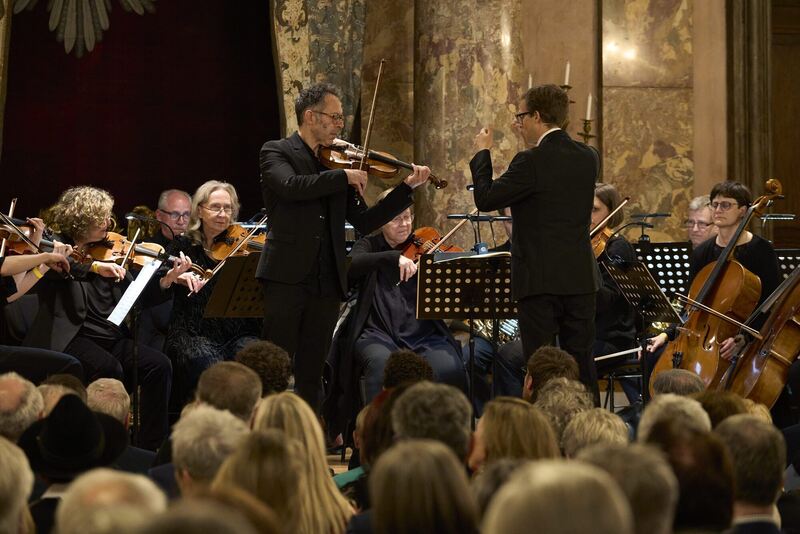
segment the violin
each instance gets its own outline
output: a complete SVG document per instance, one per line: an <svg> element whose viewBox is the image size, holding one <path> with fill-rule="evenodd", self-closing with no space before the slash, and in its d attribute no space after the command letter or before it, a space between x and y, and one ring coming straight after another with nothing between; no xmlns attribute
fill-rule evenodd
<svg viewBox="0 0 800 534"><path fill-rule="evenodd" d="M253 235L247 239L243 246L239 246L242 241L247 238L250 231L238 224L232 224L228 228L224 236L217 237L211 248L206 250L207 254L216 261L221 261L232 255L237 256L247 255L252 252L262 252L266 239L266 233L261 233Z"/></svg>
<svg viewBox="0 0 800 534"><path fill-rule="evenodd" d="M435 248L439 251L460 252L464 250L454 245L438 245L442 241L442 237L437 230L431 227L421 227L414 231L402 248L402 255L410 259L415 261L419 260L420 256L428 253Z"/></svg>
<svg viewBox="0 0 800 534"><path fill-rule="evenodd" d="M618 212L630 201L630 197L625 197L616 208L612 211L590 231L590 237L593 251L596 259L600 257L605 250L608 240L616 233L607 227L608 223L614 216Z"/></svg>
<svg viewBox="0 0 800 534"><path fill-rule="evenodd" d="M738 333L737 322L746 320L757 306L761 291L761 282L757 276L746 269L733 258L733 253L740 237L755 214L759 214L776 199L781 197L781 184L776 180L769 180L766 184L767 194L760 197L750 206L731 239L717 261L705 266L696 276L690 288L690 299L701 306L693 305L681 316L684 321L675 340L669 343L653 369L650 383L651 393L654 379L661 372L670 368L688 369L699 376L709 388L717 388L728 371L730 363L719 356L720 343Z"/></svg>
<svg viewBox="0 0 800 534"><path fill-rule="evenodd" d="M336 138L332 146L321 146L318 152L318 158L325 167L331 169L357 169L364 170L369 174L382 179L387 179L395 177L401 167L406 169L413 170L413 165L399 160L387 153L370 150L365 153L364 148ZM447 181L438 178L431 173L428 179L437 190L447 187Z"/></svg>

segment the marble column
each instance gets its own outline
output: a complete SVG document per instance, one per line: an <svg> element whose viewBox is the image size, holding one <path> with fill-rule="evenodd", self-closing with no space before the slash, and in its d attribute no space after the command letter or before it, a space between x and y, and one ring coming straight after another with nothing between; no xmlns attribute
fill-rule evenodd
<svg viewBox="0 0 800 534"><path fill-rule="evenodd" d="M692 0L602 0L603 88L602 100L604 181L613 183L622 195L632 197L627 213L671 212L673 217L651 221L657 226L651 233L653 241L678 241L687 238L681 225L692 193L694 175L693 152L693 99ZM637 237L634 231L629 237Z"/></svg>
<svg viewBox="0 0 800 534"><path fill-rule="evenodd" d="M2 139L6 96L7 88L8 66L10 44L12 3L13 0L0 0L0 150L2 146Z"/></svg>
<svg viewBox="0 0 800 534"><path fill-rule="evenodd" d="M470 0L457 3L435 2L417 0L415 5L414 130L414 161L430 166L435 174L450 182L446 189L436 190L430 185L419 188L416 200L416 226L433 226L443 232L454 224L446 218L447 214L470 212L474 207L472 194L464 189L471 181L468 163L474 154L473 138L483 126L495 127L495 146L492 153L495 172L502 172L522 146L510 127L520 98L527 86L527 75L522 64L521 0ZM474 237L467 227L454 236L454 242L462 246L471 246ZM483 237L488 237L488 227Z"/></svg>
<svg viewBox="0 0 800 534"><path fill-rule="evenodd" d="M315 2L308 0L271 0L272 39L277 68L278 90L283 96L281 123L284 134L291 134L297 127L294 105L294 100L301 90L313 83L327 81L339 87L346 121L343 137L347 138L359 103L366 6L364 0L322 0Z"/></svg>

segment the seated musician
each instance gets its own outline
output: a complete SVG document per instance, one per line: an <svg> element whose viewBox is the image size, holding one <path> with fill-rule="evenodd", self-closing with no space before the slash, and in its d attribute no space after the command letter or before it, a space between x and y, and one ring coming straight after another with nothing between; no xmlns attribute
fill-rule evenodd
<svg viewBox="0 0 800 534"><path fill-rule="evenodd" d="M602 268L601 286L597 294L595 321L595 341L593 345L593 356L597 357L633 348L636 342L635 333L634 313L606 270ZM519 338L500 347L496 369L498 376L498 394L521 397L528 355L523 354L521 339ZM616 189L611 183L596 184L591 223L593 228L610 214L620 203L620 198ZM636 257L633 248L624 237L616 235L607 240L604 252L596 258L598 262L635 261ZM621 224L623 216L619 211L609 222L607 227L611 228ZM631 397L639 394L632 388L630 392Z"/></svg>
<svg viewBox="0 0 800 534"><path fill-rule="evenodd" d="M70 267L67 257L71 252L70 246L55 242L52 251L35 254L0 256L0 313L7 304L17 300L30 289L52 268L60 272L68 272ZM84 380L83 369L79 361L73 357L63 353L44 349L6 345L0 345L0 374L15 372L37 384L52 374L70 374ZM44 223L39 219L29 219L34 231L29 237L36 244L40 244ZM1 323L4 315L0 315Z"/></svg>
<svg viewBox="0 0 800 534"><path fill-rule="evenodd" d="M717 233L717 229L713 221L713 213L710 204L710 199L709 195L702 195L694 198L690 201L687 212L687 218L684 222L684 226L687 232L687 236L692 245L692 249L695 249L708 239L715 237Z"/></svg>
<svg viewBox="0 0 800 534"><path fill-rule="evenodd" d="M66 352L81 361L88 381L104 377L115 378L126 383L130 389L134 358L134 345L132 336L125 325L117 326L108 320L132 277L122 266L106 261L92 261L82 264L73 263L70 270L73 280L47 273L37 285L39 309L24 345ZM88 186L68 189L48 211L46 222L60 234L59 239L71 245L78 254L88 254L92 244L103 242L112 223L113 198L107 191ZM138 383L141 390L141 421L140 446L154 450L163 440L167 431L167 405L172 379L172 369L169 361L163 353L139 343L137 352ZM167 285L186 273L192 262L185 258L179 260L165 274L161 281L162 285Z"/></svg>
<svg viewBox="0 0 800 534"><path fill-rule="evenodd" d="M402 249L412 240L413 208L408 208L384 225L378 234L362 238L354 244L351 254L352 263L347 274L351 284L358 284L359 296L351 317L349 344L357 363L362 367L366 382L366 401L368 402L381 391L384 366L390 354L399 349L410 349L425 358L433 369L435 379L465 389L466 385L466 370L460 346L442 320L416 320L416 263L402 255Z"/></svg>
<svg viewBox="0 0 800 534"><path fill-rule="evenodd" d="M161 228L153 240L166 248L175 238L184 234L187 230L191 214L191 197L187 192L177 189L169 189L162 192L159 196L155 217L161 224Z"/></svg>
<svg viewBox="0 0 800 534"><path fill-rule="evenodd" d="M203 318L204 312L216 283L216 277L206 283L196 278L191 278L189 289L179 288L174 291L174 301L165 348L165 352L173 363L174 375L173 407L179 409L192 393L202 372L215 363L225 360L233 360L237 352L251 341L257 340L261 331L261 319L223 318ZM190 222L185 235L176 237L172 250L176 253L180 252L192 258L196 264L206 269L211 269L219 263L211 255L216 245L223 247L227 245L226 234L232 222L238 217L240 206L237 192L231 184L214 180L210 180L201 185L192 197Z"/></svg>

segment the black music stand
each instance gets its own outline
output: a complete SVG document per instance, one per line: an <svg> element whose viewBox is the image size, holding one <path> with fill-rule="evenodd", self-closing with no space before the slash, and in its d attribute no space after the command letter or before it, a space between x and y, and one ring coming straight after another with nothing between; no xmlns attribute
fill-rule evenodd
<svg viewBox="0 0 800 534"><path fill-rule="evenodd" d="M617 285L624 297L637 313L637 329L640 333L645 331L644 324L652 324L653 322L682 323L681 318L672 306L644 263L637 261L633 262L602 262L603 266ZM648 375L647 360L644 354L640 360L642 376L642 393L643 401L647 401L648 389L645 385L645 379Z"/></svg>
<svg viewBox="0 0 800 534"><path fill-rule="evenodd" d="M639 242L633 244L638 260L645 264L660 287L669 294L675 293L688 294L689 284L691 252L691 242L671 242L661 243Z"/></svg>
<svg viewBox="0 0 800 534"><path fill-rule="evenodd" d="M435 262L433 255L423 255L420 259L418 272L417 305L417 319L456 319L469 320L470 328L469 353L469 394L470 402L474 407L474 319L494 320L514 318L518 316L511 289L511 257L509 252L484 255L463 256L458 253L452 258L437 254Z"/></svg>
<svg viewBox="0 0 800 534"><path fill-rule="evenodd" d="M264 304L262 287L260 281L254 277L261 253L256 252L243 256L233 256L227 259L225 264L215 277L216 281L211 295L204 311L204 318L264 318Z"/></svg>

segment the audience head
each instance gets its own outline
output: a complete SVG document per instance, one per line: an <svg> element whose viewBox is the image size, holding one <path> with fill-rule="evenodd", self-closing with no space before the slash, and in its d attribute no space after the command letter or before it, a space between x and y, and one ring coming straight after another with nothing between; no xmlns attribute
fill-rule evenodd
<svg viewBox="0 0 800 534"><path fill-rule="evenodd" d="M542 346L531 355L527 363L527 370L523 390L523 398L535 403L538 394L544 384L552 378L566 378L577 381L579 377L579 370L576 360L567 352L552 346Z"/></svg>
<svg viewBox="0 0 800 534"><path fill-rule="evenodd" d="M725 419L733 415L748 413L748 408L742 397L730 391L706 390L691 395L690 397L698 401L709 416L712 428L714 428Z"/></svg>
<svg viewBox="0 0 800 534"><path fill-rule="evenodd" d="M505 458L534 460L544 458L555 458L560 456L560 450L548 418L538 409L525 400L509 397L498 397L486 404L484 412L477 425L468 462L470 469L476 471L494 461Z"/></svg>
<svg viewBox="0 0 800 534"><path fill-rule="evenodd" d="M65 387L80 398L82 402L87 403L87 391L80 379L70 374L54 374L42 381L40 385L57 385Z"/></svg>
<svg viewBox="0 0 800 534"><path fill-rule="evenodd" d="M293 532L300 531L298 508L299 494L304 484L302 477L305 451L297 440L288 437L280 430L271 429L267 430L254 430L243 440L239 446L225 461L220 468L213 483L212 488L235 486L246 491L274 510L287 531Z"/></svg>
<svg viewBox="0 0 800 534"><path fill-rule="evenodd" d="M407 349L401 349L391 353L384 368L383 387L387 389L394 387L402 383L409 382L418 382L424 380L433 381L433 370L430 364L421 356Z"/></svg>
<svg viewBox="0 0 800 534"><path fill-rule="evenodd" d="M165 512L154 517L146 524L138 530L136 534L195 534L199 532L212 532L216 534L261 534L245 516L234 508L206 499L189 498L191 499L183 499Z"/></svg>
<svg viewBox="0 0 800 534"><path fill-rule="evenodd" d="M701 392L705 390L705 383L697 374L685 369L676 368L665 370L656 375L653 381L653 390L655 395L669 393L682 396L687 396L696 393Z"/></svg>
<svg viewBox="0 0 800 534"><path fill-rule="evenodd" d="M611 475L628 499L634 519L634 533L639 534L671 534L673 519L678 500L678 482L663 453L654 447L638 444L601 443L590 446L578 452L576 459L595 465Z"/></svg>
<svg viewBox="0 0 800 534"><path fill-rule="evenodd" d="M531 461L520 459L503 458L489 464L472 478L471 487L472 491L477 503L479 516L482 520L489 504L497 492L510 478L514 474Z"/></svg>
<svg viewBox="0 0 800 534"><path fill-rule="evenodd" d="M375 531L390 534L416 534L426 532L461 534L477 533L477 508L473 497L469 490L467 477L460 459L455 456L449 447L437 441L411 439L397 444L380 457L370 475L369 484Z"/></svg>
<svg viewBox="0 0 800 534"><path fill-rule="evenodd" d="M773 420L771 415L770 410L767 406L761 403L758 403L748 398L743 398L743 400L747 409L747 413L754 416L767 423L772 424Z"/></svg>
<svg viewBox="0 0 800 534"><path fill-rule="evenodd" d="M670 420L697 430L706 432L711 430L711 422L709 416L698 401L687 397L673 394L664 394L654 397L644 410L637 429L637 441L646 442L653 427L660 420Z"/></svg>
<svg viewBox="0 0 800 534"><path fill-rule="evenodd" d="M469 402L463 393L454 386L423 381L410 386L397 400L392 409L391 418L395 435L399 438L431 439L442 442L450 448L462 462L466 463L471 435L471 421L472 411Z"/></svg>
<svg viewBox="0 0 800 534"><path fill-rule="evenodd" d="M222 464L236 449L250 430L244 422L227 411L217 409L210 406L199 405L181 417L174 427L172 435L173 461L179 486L183 494L189 494L197 488L209 485Z"/></svg>
<svg viewBox="0 0 800 534"><path fill-rule="evenodd" d="M146 523L152 516L165 511L167 506L166 496L153 482L144 476L107 469L95 469L78 477L70 485L62 497L56 513L56 529L59 534L115 534L121 531L126 532Z"/></svg>
<svg viewBox="0 0 800 534"><path fill-rule="evenodd" d="M618 444L623 445L629 442L629 434L628 427L619 416L603 408L594 408L575 414L564 430L561 444L565 457L572 458L582 449L588 446L596 444Z"/></svg>
<svg viewBox="0 0 800 534"><path fill-rule="evenodd" d="M732 460L735 484L735 502L764 507L769 507L775 504L783 485L783 475L786 464L786 445L783 435L777 428L753 415L742 414L730 416L719 424L714 431L727 448Z"/></svg>
<svg viewBox="0 0 800 534"><path fill-rule="evenodd" d="M498 492L490 503L484 517L482 533L487 534L526 534L534 529L540 534L571 534L581 532L591 532L595 534L624 534L633 532L633 523L630 507L623 493L610 475L598 468L584 463L559 460L541 460L522 467Z"/></svg>
<svg viewBox="0 0 800 534"><path fill-rule="evenodd" d="M288 531L282 523L275 512L266 504L261 501L255 496L239 487L215 483L214 487L200 490L190 499L199 502L206 501L217 505L221 504L226 508L236 512L240 516L248 521L258 534L284 534Z"/></svg>
<svg viewBox="0 0 800 534"><path fill-rule="evenodd" d="M16 373L11 372L0 375L0 435L15 443L26 429L43 416L44 404L42 396L34 384Z"/></svg>
<svg viewBox="0 0 800 534"><path fill-rule="evenodd" d="M262 340L249 343L236 354L236 361L256 372L262 382L262 396L287 390L292 372L291 360L287 352L279 346L269 341Z"/></svg>
<svg viewBox="0 0 800 534"><path fill-rule="evenodd" d="M159 197L157 209L155 213L155 218L162 223L160 233L167 239L172 239L185 233L187 230L191 214L191 197L187 192L177 189L170 189L162 192Z"/></svg>
<svg viewBox="0 0 800 534"><path fill-rule="evenodd" d="M90 409L96 412L103 413L116 419L127 428L130 420L130 397L123 384L119 380L111 378L100 378L91 383L87 388L87 403Z"/></svg>
<svg viewBox="0 0 800 534"><path fill-rule="evenodd" d="M373 464L381 454L394 444L394 432L392 420L392 411L397 399L414 383L404 383L393 388L382 391L374 397L364 418L360 454L361 464L368 468Z"/></svg>
<svg viewBox="0 0 800 534"><path fill-rule="evenodd" d="M77 396L73 390L62 385L52 384L40 384L37 388L40 393L44 403L42 415L44 417L48 416L52 411L56 404L66 395L70 395Z"/></svg>
<svg viewBox="0 0 800 534"><path fill-rule="evenodd" d="M227 410L237 417L248 423L251 419L256 405L262 394L262 387L260 378L253 370L240 363L227 361L215 364L204 371L200 376L196 392L196 399L220 410Z"/></svg>
<svg viewBox="0 0 800 534"><path fill-rule="evenodd" d="M19 528L23 520L23 515L27 509L27 502L33 488L34 477L24 452L18 446L0 435L0 532L8 533L21 532Z"/></svg>
<svg viewBox="0 0 800 534"><path fill-rule="evenodd" d="M562 377L552 379L544 384L538 394L534 405L547 415L551 422L556 435L556 440L560 443L565 428L574 415L582 411L589 410L595 406L591 395L584 385L578 381Z"/></svg>
<svg viewBox="0 0 800 534"><path fill-rule="evenodd" d="M68 394L61 398L48 417L32 424L20 437L19 444L26 454L34 472L51 482L63 482L70 481L78 475L93 468L109 465L116 460L128 445L128 435L123 425L113 418L101 413L94 413L75 395Z"/></svg>
<svg viewBox="0 0 800 534"><path fill-rule="evenodd" d="M647 443L657 446L665 453L679 484L679 499L673 526L674 531L694 529L703 529L717 531L725 530L730 526L733 510L733 470L729 454L720 439L707 430L700 430L679 420L667 418L659 421L650 430Z"/></svg>
<svg viewBox="0 0 800 534"><path fill-rule="evenodd" d="M689 241L691 241L693 249L716 234L717 230L713 222L712 212L709 206L710 200L709 195L703 195L694 198L690 201L687 212L688 216L684 223Z"/></svg>

